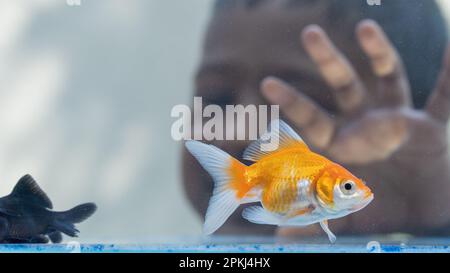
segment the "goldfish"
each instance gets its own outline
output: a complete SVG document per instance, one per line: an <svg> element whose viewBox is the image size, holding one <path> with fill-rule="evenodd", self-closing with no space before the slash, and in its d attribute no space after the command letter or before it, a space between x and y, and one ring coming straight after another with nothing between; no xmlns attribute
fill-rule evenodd
<svg viewBox="0 0 450 273"><path fill-rule="evenodd" d="M212 177L214 181L214 190L207 209L203 231L207 235L211 234L221 227L240 205L251 203L260 203L260 205L251 206L244 209L242 213L243 218L253 223L280 226L305 226L319 223L332 244L336 241L336 237L328 226L328 220L340 218L360 210L367 206L374 199L374 194L364 181L356 177L349 171L340 165L311 150L298 134L282 120L274 120L260 139L250 144L244 152L243 159L254 162L250 165L246 165L215 146L192 140L186 141L185 145L188 150ZM271 151L263 146L268 139L276 140L277 147Z"/></svg>
<svg viewBox="0 0 450 273"><path fill-rule="evenodd" d="M49 198L30 175L24 175L17 183L10 194L4 197L0 198L0 242L5 243L46 243L50 240L54 243L58 243L62 241L62 233L75 238L79 232L74 225L83 221L90 217L96 210L97 206L93 203L86 203L75 207L66 211L52 211L53 205Z"/></svg>

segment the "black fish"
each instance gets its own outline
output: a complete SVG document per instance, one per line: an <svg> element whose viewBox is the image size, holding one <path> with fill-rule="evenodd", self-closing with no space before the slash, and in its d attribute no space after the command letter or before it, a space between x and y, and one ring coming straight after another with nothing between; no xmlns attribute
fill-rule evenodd
<svg viewBox="0 0 450 273"><path fill-rule="evenodd" d="M24 175L18 182L10 195L0 198L0 242L5 243L46 243L50 240L56 244L62 241L62 233L75 238L79 232L76 228L74 224L82 222L92 215L96 210L96 205L93 203L88 203L77 206L70 210L61 212L52 211L53 206L50 200L47 196L40 188L35 181L30 175Z"/></svg>

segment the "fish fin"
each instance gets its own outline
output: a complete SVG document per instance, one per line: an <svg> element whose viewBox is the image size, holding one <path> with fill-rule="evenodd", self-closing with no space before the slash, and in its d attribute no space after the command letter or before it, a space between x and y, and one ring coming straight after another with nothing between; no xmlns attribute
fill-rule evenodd
<svg viewBox="0 0 450 273"><path fill-rule="evenodd" d="M79 223L85 220L91 216L95 212L97 208L95 204L93 203L86 203L77 206L67 211L61 212L54 212L56 216L57 219L66 222L75 223Z"/></svg>
<svg viewBox="0 0 450 273"><path fill-rule="evenodd" d="M241 204L245 204L259 202L261 201L261 192L262 192L259 188L257 191L253 191L253 190L246 194L245 197L241 199Z"/></svg>
<svg viewBox="0 0 450 273"><path fill-rule="evenodd" d="M196 141L188 141L184 144L190 152L199 162L203 167L212 177L214 181L214 186L213 195L210 200L205 219L203 230L204 234L210 234L214 232L223 225L226 221L238 207L241 203L241 199L250 191L250 187L245 182L245 176L246 166L230 156L230 155L216 147Z"/></svg>
<svg viewBox="0 0 450 273"><path fill-rule="evenodd" d="M64 222L59 220L55 220L52 225L55 229L71 237L78 237L79 230L77 230L74 224L69 222Z"/></svg>
<svg viewBox="0 0 450 273"><path fill-rule="evenodd" d="M336 237L330 229L329 230L328 221L326 220L322 220L324 221L319 222L321 227L325 232L327 235L329 239L332 244L335 243L336 239L337 239Z"/></svg>
<svg viewBox="0 0 450 273"><path fill-rule="evenodd" d="M263 134L260 138L249 145L244 152L243 158L247 160L255 162L259 160L263 157L287 148L297 148L301 150L309 151L308 147L299 135L287 124L281 120L273 120L270 124L267 132Z"/></svg>
<svg viewBox="0 0 450 273"><path fill-rule="evenodd" d="M280 225L282 223L282 219L280 217L273 213L271 213L264 209L263 207L259 206L252 206L243 210L242 217L247 220L253 223L258 224Z"/></svg>
<svg viewBox="0 0 450 273"><path fill-rule="evenodd" d="M27 174L20 179L17 183L10 195L11 196L22 199L25 199L38 205L50 209L54 208L53 207L52 203L48 197L45 193L38 185L31 175Z"/></svg>
<svg viewBox="0 0 450 273"><path fill-rule="evenodd" d="M97 208L94 203L88 203L79 205L67 211L59 212L54 212L54 220L52 224L53 229L60 232L72 237L76 237L79 232L76 228L74 224L79 223L85 220L89 217L95 212Z"/></svg>
<svg viewBox="0 0 450 273"><path fill-rule="evenodd" d="M50 239L52 243L61 243L63 238L62 239L62 235L61 232L57 231L55 231L50 233L49 232L48 236Z"/></svg>

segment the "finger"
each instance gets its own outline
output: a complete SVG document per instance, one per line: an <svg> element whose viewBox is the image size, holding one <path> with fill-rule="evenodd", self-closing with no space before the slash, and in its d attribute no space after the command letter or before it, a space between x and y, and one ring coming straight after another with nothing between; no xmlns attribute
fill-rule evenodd
<svg viewBox="0 0 450 273"><path fill-rule="evenodd" d="M446 123L450 117L450 45L447 50L445 58L443 67L439 77L437 85L433 93L429 99L426 106L426 110L430 115L439 120Z"/></svg>
<svg viewBox="0 0 450 273"><path fill-rule="evenodd" d="M272 77L267 77L262 83L261 88L263 94L270 103L280 106L281 111L293 122L295 126L302 130L302 135L313 145L319 148L325 148L329 143L334 132L335 125L333 119L322 109L310 99L296 90L286 83L279 79Z"/></svg>
<svg viewBox="0 0 450 273"><path fill-rule="evenodd" d="M396 50L390 42L380 26L374 20L364 20L357 26L357 37L362 48L369 58L374 72L379 78L380 87L378 88L379 95L383 102L390 105L411 105L411 97L409 83L400 58Z"/></svg>
<svg viewBox="0 0 450 273"><path fill-rule="evenodd" d="M338 105L342 111L347 113L356 111L362 106L365 94L365 89L356 73L348 61L339 50L337 50L324 31L318 26L312 25L305 28L302 34L302 41L306 50L318 67L325 80L335 91L335 95Z"/></svg>

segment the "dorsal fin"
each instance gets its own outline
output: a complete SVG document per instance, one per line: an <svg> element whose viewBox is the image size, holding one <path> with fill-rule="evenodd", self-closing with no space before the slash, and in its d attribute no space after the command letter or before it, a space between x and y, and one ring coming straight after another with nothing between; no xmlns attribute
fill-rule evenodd
<svg viewBox="0 0 450 273"><path fill-rule="evenodd" d="M284 121L280 120L273 120L270 124L267 132L262 135L258 140L250 144L244 152L243 158L246 160L253 161L255 162L259 160L263 157L287 148L297 148L305 151L309 151L308 147L299 135L288 125Z"/></svg>
<svg viewBox="0 0 450 273"><path fill-rule="evenodd" d="M27 174L20 179L17 183L12 192L11 195L17 198L25 199L30 202L34 203L40 206L51 209L54 208L49 198L44 192L38 185L31 175Z"/></svg>

